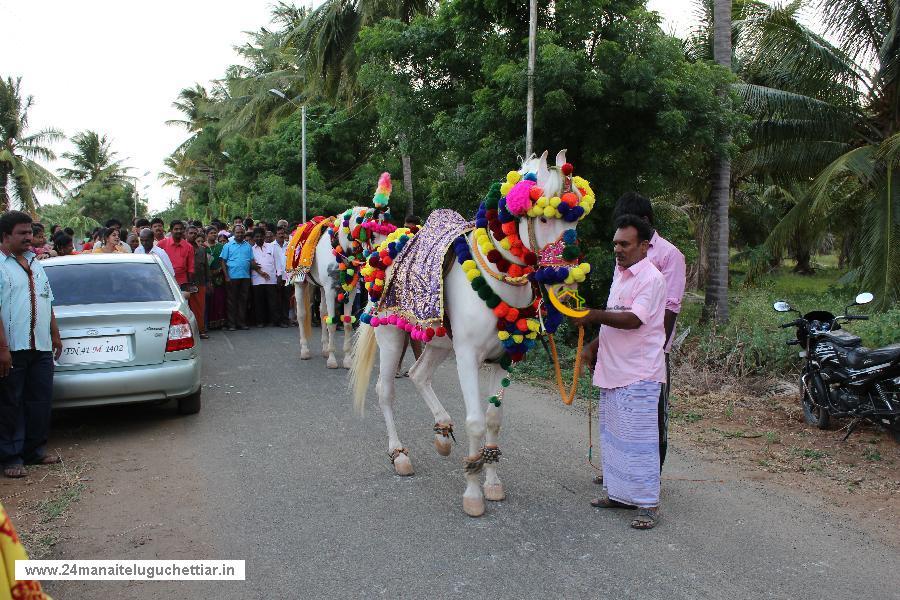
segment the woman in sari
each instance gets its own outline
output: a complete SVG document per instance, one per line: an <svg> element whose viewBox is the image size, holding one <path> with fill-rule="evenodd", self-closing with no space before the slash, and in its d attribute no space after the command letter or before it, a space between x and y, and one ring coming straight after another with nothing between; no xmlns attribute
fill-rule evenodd
<svg viewBox="0 0 900 600"><path fill-rule="evenodd" d="M208 329L221 329L225 323L226 315L226 293L225 284L220 257L221 252L228 239L227 231L216 232L215 228L208 228L207 233L207 253L210 269L210 278L207 289L207 303Z"/></svg>
<svg viewBox="0 0 900 600"><path fill-rule="evenodd" d="M102 244L98 247L93 249L92 253L124 253L120 246L120 237L118 229L112 228L108 228L101 231L100 238L102 240Z"/></svg>

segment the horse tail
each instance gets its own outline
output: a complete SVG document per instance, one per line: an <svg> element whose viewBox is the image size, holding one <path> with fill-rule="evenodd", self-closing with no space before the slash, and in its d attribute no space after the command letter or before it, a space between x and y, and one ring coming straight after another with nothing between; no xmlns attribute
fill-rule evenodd
<svg viewBox="0 0 900 600"><path fill-rule="evenodd" d="M352 392L355 411L361 416L364 412L366 396L372 370L374 366L377 344L374 327L361 323L355 336L352 354L352 362L349 375L350 379L350 387Z"/></svg>
<svg viewBox="0 0 900 600"><path fill-rule="evenodd" d="M310 340L312 337L312 314L311 304L312 288L309 283L305 283L303 287L304 320L302 325L304 332L304 336L306 340Z"/></svg>

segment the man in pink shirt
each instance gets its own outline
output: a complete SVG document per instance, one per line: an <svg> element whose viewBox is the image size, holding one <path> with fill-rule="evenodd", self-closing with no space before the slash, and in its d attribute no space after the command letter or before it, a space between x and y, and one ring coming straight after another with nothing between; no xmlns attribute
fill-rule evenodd
<svg viewBox="0 0 900 600"><path fill-rule="evenodd" d="M677 317L680 312L686 284L686 265L684 255L671 243L654 230L646 256L662 274L666 283L665 322L666 381L661 391L658 412L660 443L660 467L664 464L667 451L668 413L668 402L671 385L671 375L669 361L669 355L672 345ZM619 198L614 209L614 219L626 214L632 214L648 222L651 227L655 227L653 207L650 200L643 196L634 192L629 192Z"/></svg>
<svg viewBox="0 0 900 600"><path fill-rule="evenodd" d="M638 509L631 526L637 529L651 529L659 519L660 470L658 406L662 385L666 382L664 321L666 286L663 276L647 257L653 230L647 222L635 215L625 215L616 219L616 232L613 240L616 259L616 274L611 287L606 309L589 311L589 315L574 322L577 326L600 325L600 334L583 352L583 364L595 365L593 383L601 389L599 420L604 478L603 484L606 495L591 502L594 507Z"/></svg>
<svg viewBox="0 0 900 600"><path fill-rule="evenodd" d="M165 251L173 265L176 282L181 286L183 291L188 291L194 274L194 266L195 250L193 246L184 239L185 229L184 223L179 220L172 220L170 226L171 236L157 242L157 247Z"/></svg>

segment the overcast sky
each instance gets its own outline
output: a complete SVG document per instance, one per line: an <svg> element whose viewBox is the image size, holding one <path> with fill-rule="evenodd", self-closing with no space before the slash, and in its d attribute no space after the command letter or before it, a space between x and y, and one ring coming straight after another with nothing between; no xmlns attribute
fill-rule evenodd
<svg viewBox="0 0 900 600"><path fill-rule="evenodd" d="M140 180L139 189L147 188L151 211L161 210L177 195L174 189L162 187L157 178L163 159L186 138L185 132L163 123L180 115L170 105L181 88L220 77L226 66L238 60L232 47L245 39L241 33L267 24L271 0L163 0L135 3L118 0L0 0L0 76L23 76L22 89L36 99L30 114L31 131L53 126L70 136L88 128L109 135L114 149ZM690 26L693 0L649 0L650 7L665 16L664 29L669 32L683 32ZM57 155L71 148L67 141L56 145Z"/></svg>

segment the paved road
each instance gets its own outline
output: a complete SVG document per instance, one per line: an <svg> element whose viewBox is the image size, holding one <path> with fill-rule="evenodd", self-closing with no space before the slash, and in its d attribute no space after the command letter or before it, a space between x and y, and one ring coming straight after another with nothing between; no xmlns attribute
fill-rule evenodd
<svg viewBox="0 0 900 600"><path fill-rule="evenodd" d="M467 518L461 509L463 447L455 446L449 459L438 456L431 445L431 416L408 380L398 382L398 425L417 472L413 478L396 477L388 463L383 422L372 390L364 420L351 415L344 371L326 371L323 360L298 361L293 331L270 329L214 335L204 346L205 372L204 407L197 417L177 418L168 407L74 413L58 419L58 433L71 448L92 448L92 491L77 506L57 555L62 558L246 558L247 582L181 583L50 583L49 592L61 598L410 598L433 597L538 598L658 598L666 600L712 598L898 598L900 561L896 551L875 541L829 513L819 501L741 479L741 474L701 462L677 448L667 465L663 494L664 522L650 533L630 530L627 513L597 511L586 503L597 491L584 464L585 415L534 389L514 385L506 403L501 476L509 494L505 503L491 503L482 519ZM458 424L464 421L453 365L448 363L436 379L435 388Z"/></svg>

